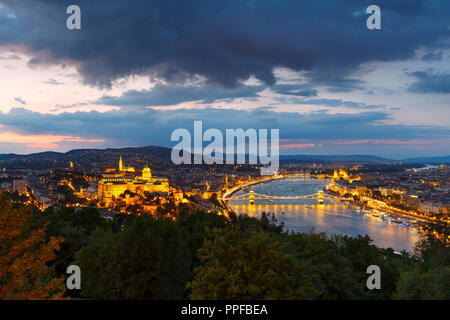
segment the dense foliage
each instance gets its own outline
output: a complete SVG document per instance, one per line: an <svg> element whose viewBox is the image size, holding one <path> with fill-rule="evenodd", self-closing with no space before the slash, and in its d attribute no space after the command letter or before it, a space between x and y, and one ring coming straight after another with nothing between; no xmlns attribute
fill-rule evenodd
<svg viewBox="0 0 450 320"><path fill-rule="evenodd" d="M24 207L14 208L12 201L3 194L0 193L0 300L7 299L56 299L61 298L64 292L63 278L54 276L53 268L45 265L55 257L55 250L59 250L62 238L51 237L46 241L46 224L34 229L30 227L29 222L32 216L32 210L28 207Z"/></svg>
<svg viewBox="0 0 450 320"><path fill-rule="evenodd" d="M183 210L177 213L177 219L119 214L107 221L93 208L34 211L28 208L11 208L10 202L3 198L0 207L2 265L0 287L3 297L20 298L34 297L36 281L45 284L46 292L39 292L40 298L59 298L62 291L53 286L61 283L68 265L75 264L81 267L82 290L67 290L66 295L92 299L450 299L450 249L444 237L438 238L431 234L417 245L413 253L396 254L392 249L382 249L375 246L369 237L328 236L323 233L289 233L271 217L264 215L259 219L244 216L227 218L213 213ZM24 258L44 261L45 268L33 268L30 277L33 281L22 286L11 287L10 283L26 271L18 266ZM381 290L369 290L366 286L368 265L378 265L381 270ZM45 252L45 257L32 257L31 252L38 254ZM440 226L443 233L448 232L448 226ZM19 252L12 249L18 246L24 249Z"/></svg>

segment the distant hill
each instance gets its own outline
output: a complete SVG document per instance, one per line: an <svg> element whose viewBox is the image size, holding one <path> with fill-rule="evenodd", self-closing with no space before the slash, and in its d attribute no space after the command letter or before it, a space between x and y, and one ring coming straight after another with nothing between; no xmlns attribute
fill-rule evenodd
<svg viewBox="0 0 450 320"><path fill-rule="evenodd" d="M424 157L410 158L403 160L403 162L408 163L417 163L436 164L449 164L450 162L450 154L449 156L437 157Z"/></svg>
<svg viewBox="0 0 450 320"><path fill-rule="evenodd" d="M145 147L134 147L118 148L96 149L77 149L69 151L64 154L69 155L76 155L89 153L96 152L107 152L124 154L131 153L139 154L143 155L152 156L163 158L170 158L172 148L170 148L155 146L147 146Z"/></svg>
<svg viewBox="0 0 450 320"><path fill-rule="evenodd" d="M35 153L27 155L7 154L0 154L0 168L13 169L52 169L67 168L72 161L75 165L75 168L98 168L113 167L117 166L119 155L123 155L125 163L129 166L142 167L146 164L152 164L153 168L165 168L164 163L170 162L171 149L157 146L146 146L148 147L131 148L86 149L77 149L69 151L65 153L57 152L49 152Z"/></svg>
<svg viewBox="0 0 450 320"><path fill-rule="evenodd" d="M51 158L55 158L71 156L79 156L88 154L105 153L118 153L122 154L133 153L137 154L153 156L163 158L170 158L172 148L170 148L155 146L147 146L145 147L136 147L118 148L96 149L77 149L71 150L65 153L47 151L49 152L34 153L26 155L10 154L0 154L0 160L21 159Z"/></svg>
<svg viewBox="0 0 450 320"><path fill-rule="evenodd" d="M280 160L284 161L297 160L315 160L331 162L348 162L375 163L398 162L398 161L370 155L280 155Z"/></svg>
<svg viewBox="0 0 450 320"><path fill-rule="evenodd" d="M35 153L27 155L7 154L0 154L0 161L5 161L9 162L14 161L56 161L61 160L65 161L82 158L89 159L117 157L121 154L125 156L127 155L131 156L136 155L153 158L170 159L172 150L171 148L156 146L147 146L145 147L109 148L105 149L75 149L64 153L48 151L48 152ZM353 155L280 155L280 161L285 162L308 162L312 161L323 162L341 162L364 163L390 163L394 162L435 164L450 163L450 156L440 157L426 157L410 158L403 160L394 160L372 155L363 155L355 154Z"/></svg>

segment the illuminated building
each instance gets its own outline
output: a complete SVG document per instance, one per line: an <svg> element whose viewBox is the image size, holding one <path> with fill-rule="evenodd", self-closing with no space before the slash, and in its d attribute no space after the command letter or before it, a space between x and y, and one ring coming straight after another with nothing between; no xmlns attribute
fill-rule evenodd
<svg viewBox="0 0 450 320"><path fill-rule="evenodd" d="M419 208L420 204L420 200L418 196L416 195L410 195L406 194L401 196L401 203L407 207L416 210Z"/></svg>
<svg viewBox="0 0 450 320"><path fill-rule="evenodd" d="M338 170L334 170L333 179L339 179L339 175L337 171Z"/></svg>
<svg viewBox="0 0 450 320"><path fill-rule="evenodd" d="M334 186L335 180L339 180L341 179L346 180L350 183L352 183L354 181L359 181L362 179L358 176L353 176L351 177L344 169L340 169L339 172L336 170L334 170L334 172L332 180L332 183Z"/></svg>
<svg viewBox="0 0 450 320"><path fill-rule="evenodd" d="M19 194L24 194L26 193L27 183L25 180L14 180L13 183L13 191L17 192Z"/></svg>
<svg viewBox="0 0 450 320"><path fill-rule="evenodd" d="M425 203L421 203L419 207L421 212L427 214L437 214L441 212L442 203L428 202L423 202Z"/></svg>
<svg viewBox="0 0 450 320"><path fill-rule="evenodd" d="M205 182L205 191L202 196L205 199L209 199L211 197L212 193L211 191L210 193L210 186L207 180Z"/></svg>
<svg viewBox="0 0 450 320"><path fill-rule="evenodd" d="M135 172L135 169L133 167L129 167L123 166L123 163L122 156L120 156L119 165L119 171L122 172Z"/></svg>
<svg viewBox="0 0 450 320"><path fill-rule="evenodd" d="M169 182L167 178L159 177L153 177L150 169L147 165L142 171L142 176L137 176L126 174L134 172L134 168L130 167L123 167L122 157L120 157L119 166L119 173L111 174L104 174L103 179L100 180L98 184L98 193L99 197L107 201L112 199L114 197L118 197L127 191L139 194L146 192L164 192L169 193ZM107 172L111 172L109 169Z"/></svg>
<svg viewBox="0 0 450 320"><path fill-rule="evenodd" d="M354 181L360 181L362 177L358 176L351 176L343 169L338 170L340 171L335 170L332 179L331 183L328 187L329 189L342 195L349 193L353 195L357 195L362 196L367 192L367 187L364 186L357 183L353 184Z"/></svg>
<svg viewBox="0 0 450 320"><path fill-rule="evenodd" d="M340 169L339 174L339 176L346 180L350 179L349 178L348 174L347 173L344 169Z"/></svg>

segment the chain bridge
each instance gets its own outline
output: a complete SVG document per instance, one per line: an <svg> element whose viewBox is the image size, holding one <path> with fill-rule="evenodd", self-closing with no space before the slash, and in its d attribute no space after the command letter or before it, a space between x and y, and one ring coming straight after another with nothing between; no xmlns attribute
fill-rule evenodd
<svg viewBox="0 0 450 320"><path fill-rule="evenodd" d="M226 199L229 200L249 200L249 204L251 205L255 203L255 200L272 200L285 199L289 200L300 199L317 199L317 200L319 204L323 204L324 202L325 196L323 192L321 190L314 194L298 196L278 196L268 195L256 193L253 190L248 193L239 195L240 196L234 196L231 198Z"/></svg>

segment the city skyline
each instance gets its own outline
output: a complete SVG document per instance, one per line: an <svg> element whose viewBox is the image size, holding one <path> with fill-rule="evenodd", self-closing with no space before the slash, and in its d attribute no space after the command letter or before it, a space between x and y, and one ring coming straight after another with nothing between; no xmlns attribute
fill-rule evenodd
<svg viewBox="0 0 450 320"><path fill-rule="evenodd" d="M167 318L249 316L277 318L280 311L298 311L297 301L328 301L450 300L450 227L450 2L446 0L194 0L0 0L0 300L109 301L123 309L119 301L139 301L140 305Z"/></svg>
<svg viewBox="0 0 450 320"><path fill-rule="evenodd" d="M154 145L172 147L171 132L178 128L192 129L194 120L202 120L208 128L255 128L280 129L280 154L369 154L397 160L421 156L448 156L450 148L450 93L449 4L444 1L412 1L406 6L399 1L379 2L383 18L381 30L367 30L366 25L368 1L325 2L328 5L262 1L250 4L240 1L229 1L215 5L200 1L177 10L172 2L150 4L138 1L132 5L120 4L108 5L109 1L76 1L82 12L82 30L66 29L66 9L69 4L64 1L0 1L0 153L26 154L47 151L63 152L81 148L113 148Z"/></svg>
<svg viewBox="0 0 450 320"><path fill-rule="evenodd" d="M292 154L279 154L280 160L292 161L295 160L327 160L331 162L337 162L341 161L350 163L359 161L366 163L371 163L395 161L407 161L411 163L421 164L425 163L436 164L447 164L449 161L450 155L436 156L431 155L403 158L392 158L374 155L372 154L327 154L307 154L296 153ZM68 155L74 152L78 152L83 150L100 151L108 151L112 150L120 154L121 150L126 153L130 150L138 151L139 150L144 150L148 148L164 148L168 150L172 150L172 148L159 146L150 145L148 146L134 146L122 147L100 148L77 148L66 151L43 150L30 153L0 153L0 156L8 157L13 156L34 156L42 154L51 153L64 155ZM249 153L245 153L245 160L248 164ZM233 155L240 155L236 151ZM227 153L223 153L223 157L225 157ZM197 154L197 152L193 152L192 155ZM215 162L211 165L217 165ZM226 164L225 159L224 162Z"/></svg>

